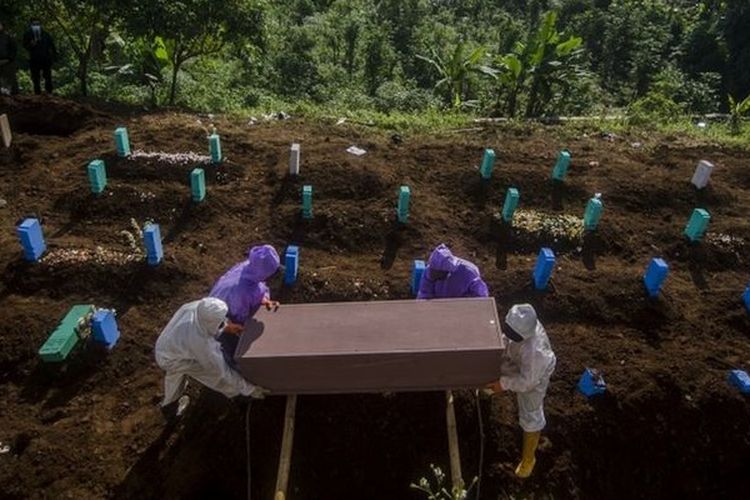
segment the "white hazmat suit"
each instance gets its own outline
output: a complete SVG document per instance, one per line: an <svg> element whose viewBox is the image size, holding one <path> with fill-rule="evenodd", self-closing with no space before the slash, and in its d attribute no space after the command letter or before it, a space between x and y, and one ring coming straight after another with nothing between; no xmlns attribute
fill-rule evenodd
<svg viewBox="0 0 750 500"><path fill-rule="evenodd" d="M506 336L511 340L503 354L500 382L502 389L517 393L519 423L524 432L523 460L515 471L519 477L528 477L532 472L535 462L535 453L541 431L546 425L543 405L550 378L555 369L556 359L544 328L537 318L536 310L529 304L514 305L506 316Z"/></svg>
<svg viewBox="0 0 750 500"><path fill-rule="evenodd" d="M205 298L184 305L177 311L159 336L155 348L155 356L158 366L166 372L164 383L164 399L161 406L165 406L177 400L184 391L189 376L206 386L229 397L241 395L252 396L260 390L248 382L238 373L229 367L223 357L220 343L215 338L227 313L227 306L223 301L213 298Z"/></svg>

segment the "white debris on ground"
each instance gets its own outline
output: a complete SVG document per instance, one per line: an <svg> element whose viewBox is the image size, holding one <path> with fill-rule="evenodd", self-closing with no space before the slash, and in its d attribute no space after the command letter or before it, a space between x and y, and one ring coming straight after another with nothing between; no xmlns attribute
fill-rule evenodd
<svg viewBox="0 0 750 500"><path fill-rule="evenodd" d="M366 150L353 145L345 150L349 153L356 156L360 156L365 155L367 151Z"/></svg>
<svg viewBox="0 0 750 500"><path fill-rule="evenodd" d="M554 238L572 240L580 239L583 235L584 231L584 223L583 219L576 216L563 214L547 214L533 210L519 210L515 212L513 220L513 226L518 229L531 233L535 233Z"/></svg>
<svg viewBox="0 0 750 500"><path fill-rule="evenodd" d="M149 191L142 192L138 191L137 194L141 202L146 202L144 201L152 200L156 198L155 194Z"/></svg>
<svg viewBox="0 0 750 500"><path fill-rule="evenodd" d="M0 199L0 208L5 208L7 205L8 204L6 200L1 198Z"/></svg>
<svg viewBox="0 0 750 500"><path fill-rule="evenodd" d="M724 250L737 253L743 251L745 247L745 239L721 233L708 233L705 238L706 241L716 247Z"/></svg>
<svg viewBox="0 0 750 500"><path fill-rule="evenodd" d="M90 249L55 249L51 250L42 257L40 262L50 267L65 265L87 264L92 263L102 265L113 265L111 266L123 265L135 261L142 260L142 256L104 248L97 246L94 250Z"/></svg>
<svg viewBox="0 0 750 500"><path fill-rule="evenodd" d="M128 158L131 160L141 159L150 160L156 160L160 162L181 166L199 163L207 163L211 162L211 157L207 155L202 155L194 152L182 153L150 152L146 152L142 150L134 150Z"/></svg>

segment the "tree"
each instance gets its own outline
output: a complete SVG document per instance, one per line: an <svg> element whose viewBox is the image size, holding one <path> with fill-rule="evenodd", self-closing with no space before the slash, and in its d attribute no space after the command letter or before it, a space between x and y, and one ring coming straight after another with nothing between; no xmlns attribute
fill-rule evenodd
<svg viewBox="0 0 750 500"><path fill-rule="evenodd" d="M730 116L730 127L732 134L737 135L741 134L741 124L742 116L750 111L750 94L744 100L738 101L733 98L730 94L728 97Z"/></svg>
<svg viewBox="0 0 750 500"><path fill-rule="evenodd" d="M494 74L491 69L480 64L486 53L486 48L481 46L466 55L466 46L465 42L460 42L454 47L452 55L444 61L433 49L433 57L431 58L420 55L416 57L431 64L439 73L440 79L435 86L436 91L444 87L448 89L450 104L455 109L460 108L468 93L468 82L471 74Z"/></svg>
<svg viewBox="0 0 750 500"><path fill-rule="evenodd" d="M519 94L524 91L527 97L525 115L528 117L541 115L545 105L553 97L552 88L555 83L564 85L578 70L574 58L581 53L582 38L572 35L566 38L556 29L557 14L554 10L544 14L536 30L530 33L525 42L518 42L512 51L495 59L495 67L491 70L498 80L501 88L508 91L508 114L512 117L516 116Z"/></svg>
<svg viewBox="0 0 750 500"><path fill-rule="evenodd" d="M125 16L125 21L132 32L154 40L161 39L171 66L171 72L168 101L170 105L174 104L176 96L178 75L185 63L196 58L220 53L229 42L249 38L259 44L262 36L263 14L263 4L255 0L226 0L219 2L208 0L134 0L130 9Z"/></svg>
<svg viewBox="0 0 750 500"><path fill-rule="evenodd" d="M91 60L96 49L103 46L115 18L117 2L110 0L43 0L38 4L42 9L43 19L49 19L54 27L64 34L67 44L75 54L78 64L76 74L79 81L80 94L84 96L88 96L88 80Z"/></svg>

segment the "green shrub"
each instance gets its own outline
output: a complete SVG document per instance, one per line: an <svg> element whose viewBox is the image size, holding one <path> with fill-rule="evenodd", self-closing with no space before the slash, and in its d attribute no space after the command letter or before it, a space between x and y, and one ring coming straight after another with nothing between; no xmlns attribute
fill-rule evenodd
<svg viewBox="0 0 750 500"><path fill-rule="evenodd" d="M664 124L677 119L682 115L684 111L682 106L676 103L668 97L658 92L651 91L645 96L637 100L630 105L628 109L628 123L633 126L651 126Z"/></svg>

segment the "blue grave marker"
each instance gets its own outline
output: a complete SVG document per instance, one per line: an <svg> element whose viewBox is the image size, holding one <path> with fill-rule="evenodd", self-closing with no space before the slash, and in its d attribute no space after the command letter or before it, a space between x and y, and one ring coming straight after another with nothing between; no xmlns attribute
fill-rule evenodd
<svg viewBox="0 0 750 500"><path fill-rule="evenodd" d="M312 219L313 217L312 205L313 197L313 188L309 185L304 185L302 192L302 214L304 219Z"/></svg>
<svg viewBox="0 0 750 500"><path fill-rule="evenodd" d="M160 228L158 224L150 224L143 230L143 237L147 255L147 261L149 265L154 266L158 265L163 260L163 247L160 232Z"/></svg>
<svg viewBox="0 0 750 500"><path fill-rule="evenodd" d="M417 295L419 290L422 278L426 268L425 262L422 260L414 260L412 269L411 282L411 290L413 295Z"/></svg>
<svg viewBox="0 0 750 500"><path fill-rule="evenodd" d="M654 298L658 296L662 286L669 272L669 268L666 262L660 258L653 258L650 263L644 276L644 283L650 297Z"/></svg>
<svg viewBox="0 0 750 500"><path fill-rule="evenodd" d="M296 282L299 268L299 247L292 245L287 247L285 255L285 270L284 283L287 285L291 285Z"/></svg>
<svg viewBox="0 0 750 500"><path fill-rule="evenodd" d="M589 199L584 214L584 229L588 231L595 231L602 216L603 209L603 205L600 199L596 197Z"/></svg>
<svg viewBox="0 0 750 500"><path fill-rule="evenodd" d="M495 162L496 156L494 150L490 149L485 149L482 162L480 169L481 177L486 180L491 178Z"/></svg>
<svg viewBox="0 0 750 500"><path fill-rule="evenodd" d="M750 394L750 376L746 371L740 370L730 370L728 377L728 382L733 386L740 390L744 394Z"/></svg>
<svg viewBox="0 0 750 500"><path fill-rule="evenodd" d="M117 153L119 157L128 157L131 153L129 138L127 128L123 127L119 127L115 129L114 135Z"/></svg>
<svg viewBox="0 0 750 500"><path fill-rule="evenodd" d="M195 202L201 202L205 199L206 195L205 173L203 169L199 168L195 168L191 173L191 186L192 200Z"/></svg>
<svg viewBox="0 0 750 500"><path fill-rule="evenodd" d="M599 373L594 370L586 368L579 380L577 387L582 394L588 398L602 394L606 391L606 383Z"/></svg>
<svg viewBox="0 0 750 500"><path fill-rule="evenodd" d="M515 188L509 188L507 191L504 204L502 213L502 217L505 222L511 222L513 218L514 214L519 202L520 196L518 190Z"/></svg>
<svg viewBox="0 0 750 500"><path fill-rule="evenodd" d="M701 240L707 228L710 221L710 214L704 209L695 209L692 214L686 227L684 233L691 242L696 242Z"/></svg>
<svg viewBox="0 0 750 500"><path fill-rule="evenodd" d="M400 189L398 203L398 218L399 222L404 223L408 221L409 214L410 198L410 188L407 186L401 186Z"/></svg>
<svg viewBox="0 0 750 500"><path fill-rule="evenodd" d="M571 153L566 149L560 152L555 166L552 174L552 178L559 181L564 181L565 177L566 177L571 160Z"/></svg>
<svg viewBox="0 0 750 500"><path fill-rule="evenodd" d="M46 250L46 245L41 226L37 218L27 218L22 223L17 226L16 231L24 251L24 257L26 261L36 262Z"/></svg>
<svg viewBox="0 0 750 500"><path fill-rule="evenodd" d="M107 184L106 168L103 160L95 160L90 162L87 168L88 176L92 193L97 194L101 194L104 190Z"/></svg>
<svg viewBox="0 0 750 500"><path fill-rule="evenodd" d="M538 290L545 290L547 287L555 265L555 255L552 249L548 248L542 248L538 256L533 275L535 288Z"/></svg>
<svg viewBox="0 0 750 500"><path fill-rule="evenodd" d="M116 344L120 336L120 334L115 317L114 311L108 310L99 310L93 315L92 323L93 339L98 343L103 344L106 348L111 350Z"/></svg>
<svg viewBox="0 0 750 500"><path fill-rule="evenodd" d="M750 286L748 286L743 295L743 300L745 305L748 310L749 313L750 311Z"/></svg>
<svg viewBox="0 0 750 500"><path fill-rule="evenodd" d="M221 163L223 159L222 153L220 136L215 133L209 136L209 148L211 159L213 163Z"/></svg>

